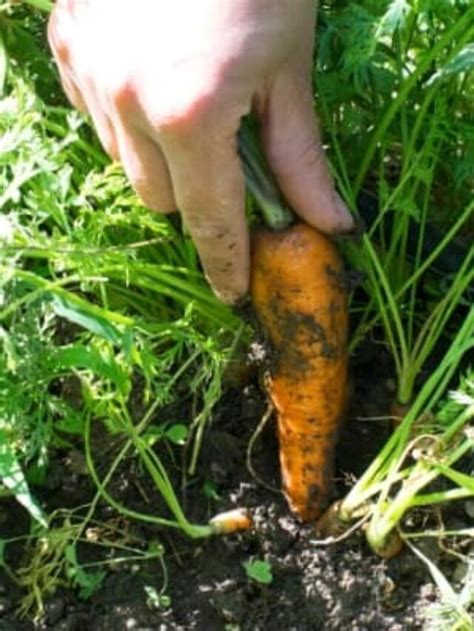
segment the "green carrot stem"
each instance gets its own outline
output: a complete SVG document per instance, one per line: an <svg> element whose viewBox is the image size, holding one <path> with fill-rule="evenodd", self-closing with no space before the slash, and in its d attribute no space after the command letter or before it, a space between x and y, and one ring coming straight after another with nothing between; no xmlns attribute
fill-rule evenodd
<svg viewBox="0 0 474 631"><path fill-rule="evenodd" d="M396 497L392 498L389 503L379 507L374 511L366 532L368 543L375 552L385 549L388 536L399 523L406 511L413 506L416 494L438 476L438 471L432 467L429 461L420 461L413 469L412 475L404 482ZM448 457L448 463L453 464L469 451L471 447L471 443L465 442L453 450Z"/></svg>
<svg viewBox="0 0 474 631"><path fill-rule="evenodd" d="M261 211L264 222L269 229L276 230L285 230L294 220L294 215L285 203L282 197L258 142L255 129L249 118L244 118L239 131L239 152L241 157L248 190L251 192Z"/></svg>

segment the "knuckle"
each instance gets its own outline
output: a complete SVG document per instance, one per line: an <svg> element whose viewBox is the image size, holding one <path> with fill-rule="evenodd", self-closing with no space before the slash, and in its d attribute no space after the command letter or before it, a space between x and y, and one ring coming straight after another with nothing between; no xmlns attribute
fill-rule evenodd
<svg viewBox="0 0 474 631"><path fill-rule="evenodd" d="M184 136L191 138L196 131L201 132L205 128L211 117L212 112L215 106L216 98L213 90L206 90L183 94L180 94L178 90L168 102L160 107L153 125L156 130L163 136L177 137Z"/></svg>
<svg viewBox="0 0 474 631"><path fill-rule="evenodd" d="M105 90L112 108L119 112L126 111L137 104L137 97L136 88L133 81L127 77L122 77L115 80L109 80Z"/></svg>

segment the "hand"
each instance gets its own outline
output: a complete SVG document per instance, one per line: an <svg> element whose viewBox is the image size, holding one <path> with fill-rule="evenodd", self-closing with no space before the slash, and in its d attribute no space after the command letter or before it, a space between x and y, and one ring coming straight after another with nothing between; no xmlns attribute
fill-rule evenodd
<svg viewBox="0 0 474 631"><path fill-rule="evenodd" d="M57 0L49 24L48 35L66 93L77 108L90 114L105 150L115 159L120 160L133 187L147 206L162 213L180 210L214 290L224 300L231 303L247 292L249 273L249 236L244 213L244 178L236 147L236 136L242 116L253 110L262 122L262 145L281 189L299 217L326 232L347 231L353 221L334 189L326 164L314 115L311 75L315 14L315 0L134 0Z"/></svg>

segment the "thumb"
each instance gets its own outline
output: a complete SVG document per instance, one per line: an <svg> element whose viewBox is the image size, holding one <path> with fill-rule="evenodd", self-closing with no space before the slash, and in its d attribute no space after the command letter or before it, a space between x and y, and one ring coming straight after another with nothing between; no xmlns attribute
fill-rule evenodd
<svg viewBox="0 0 474 631"><path fill-rule="evenodd" d="M315 115L311 91L306 87L297 86L286 77L281 79L274 84L262 116L262 140L267 158L283 194L296 213L308 223L326 233L347 232L353 228L353 220L343 201L335 190L332 178L329 172L324 152L321 144L319 131Z"/></svg>

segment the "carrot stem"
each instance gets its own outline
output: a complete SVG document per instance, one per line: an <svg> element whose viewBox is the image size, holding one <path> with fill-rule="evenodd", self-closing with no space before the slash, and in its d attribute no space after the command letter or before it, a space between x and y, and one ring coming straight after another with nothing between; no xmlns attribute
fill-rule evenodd
<svg viewBox="0 0 474 631"><path fill-rule="evenodd" d="M258 142L255 127L248 117L243 119L238 136L239 151L242 161L247 186L260 208L264 222L268 228L276 231L283 230L290 226L294 220L294 214L285 203L282 197Z"/></svg>

